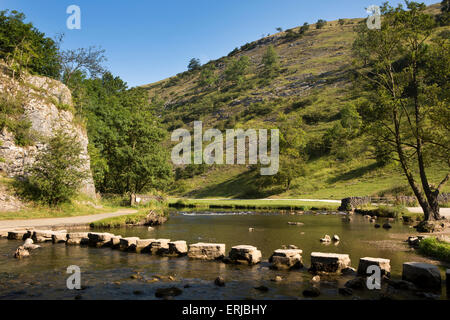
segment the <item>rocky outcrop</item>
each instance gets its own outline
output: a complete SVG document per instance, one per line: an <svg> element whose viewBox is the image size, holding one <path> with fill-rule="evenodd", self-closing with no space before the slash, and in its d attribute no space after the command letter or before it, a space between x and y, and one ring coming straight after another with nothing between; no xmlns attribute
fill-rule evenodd
<svg viewBox="0 0 450 320"><path fill-rule="evenodd" d="M310 271L314 273L322 272L327 273L340 273L344 269L350 267L351 261L348 254L323 253L319 252L311 252L311 264Z"/></svg>
<svg viewBox="0 0 450 320"><path fill-rule="evenodd" d="M302 256L302 249L279 249L275 250L269 259L269 261L271 264L271 268L276 269L295 269L303 267Z"/></svg>
<svg viewBox="0 0 450 320"><path fill-rule="evenodd" d="M410 282L420 288L424 289L441 290L441 276L439 268L436 266L429 264L417 262L408 262L403 264L402 279Z"/></svg>
<svg viewBox="0 0 450 320"><path fill-rule="evenodd" d="M0 65L0 92L13 97L20 96L22 105L24 109L23 118L29 120L35 141L33 145L24 147L20 146L16 144L14 135L5 128L0 133L0 158L4 159L0 164L0 171L9 177L15 177L27 174L26 167L33 164L38 151L44 148L46 139L53 136L57 130L63 130L76 136L82 147L82 153L80 157L86 160L85 166L84 170L90 172L90 159L87 151L88 139L86 131L82 126L75 124L74 120L74 116L69 110L72 106L72 99L70 90L60 82L46 77L31 75L26 75L21 82L12 79L3 65ZM95 196L95 189L91 174L80 187L80 191L90 196Z"/></svg>
<svg viewBox="0 0 450 320"><path fill-rule="evenodd" d="M225 254L225 244L203 243L189 244L188 257L192 259L211 260L220 260L224 258Z"/></svg>

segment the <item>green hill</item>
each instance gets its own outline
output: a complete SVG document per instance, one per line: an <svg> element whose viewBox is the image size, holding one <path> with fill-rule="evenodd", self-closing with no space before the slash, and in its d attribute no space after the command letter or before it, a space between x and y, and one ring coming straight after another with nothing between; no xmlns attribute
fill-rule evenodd
<svg viewBox="0 0 450 320"><path fill-rule="evenodd" d="M303 151L297 163L302 168L288 187L281 183L273 183L264 187L257 171L249 166L237 165L189 166L177 169L177 182L171 191L174 195L204 198L211 197L248 197L325 198L338 199L347 196L410 194L409 189L398 165L392 162L380 164L375 158L375 149L369 145L361 125L349 134L338 133L348 110L362 110L365 102L353 92L352 44L356 35L354 28L360 23L365 23L364 19L341 19L327 22L319 30L314 23L307 28L298 27L265 37L234 50L227 56L164 80L145 86L152 100L160 105L163 122L169 131L182 127L193 130L193 121L202 120L205 128L217 128L221 130L236 128L289 128L303 137ZM273 78L269 81L265 75L264 56L269 52L272 47L278 59L278 67ZM232 66L244 56L248 57L249 65L244 74L231 75ZM444 168L433 167L429 169L430 179L436 180L446 173ZM430 14L438 14L441 5L437 4L427 8ZM284 163L285 168L296 164ZM448 185L444 192L450 191Z"/></svg>

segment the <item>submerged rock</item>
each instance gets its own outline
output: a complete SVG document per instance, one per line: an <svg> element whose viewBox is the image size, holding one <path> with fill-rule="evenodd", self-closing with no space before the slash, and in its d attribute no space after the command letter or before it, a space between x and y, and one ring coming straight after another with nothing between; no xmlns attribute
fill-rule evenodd
<svg viewBox="0 0 450 320"><path fill-rule="evenodd" d="M28 250L25 249L24 246L19 246L16 250L14 254L14 257L17 259L21 259L30 255Z"/></svg>
<svg viewBox="0 0 450 320"><path fill-rule="evenodd" d="M214 280L214 284L217 286L223 287L224 285L225 287L225 281L223 277L220 276L218 277Z"/></svg>
<svg viewBox="0 0 450 320"><path fill-rule="evenodd" d="M254 289L259 291L262 292L268 292L269 290L269 288L265 286L261 285L262 286L254 287Z"/></svg>
<svg viewBox="0 0 450 320"><path fill-rule="evenodd" d="M352 289L356 289L360 290L365 288L366 287L366 283L365 279L361 277L356 277L358 278L352 279L350 280L345 283L345 287L348 288Z"/></svg>
<svg viewBox="0 0 450 320"><path fill-rule="evenodd" d="M331 242L331 237L329 235L325 235L322 239L319 240L322 242L327 242L325 243Z"/></svg>
<svg viewBox="0 0 450 320"><path fill-rule="evenodd" d="M317 287L313 286L308 288L303 291L303 296L306 297L316 297L320 296L321 292L320 291Z"/></svg>
<svg viewBox="0 0 450 320"><path fill-rule="evenodd" d="M386 222L387 223L384 223L382 227L385 229L391 229L392 227L390 223Z"/></svg>
<svg viewBox="0 0 450 320"><path fill-rule="evenodd" d="M180 289L176 287L170 287L168 288L158 288L155 293L155 296L158 298L164 298L177 296L181 295L183 291Z"/></svg>
<svg viewBox="0 0 450 320"><path fill-rule="evenodd" d="M27 250L34 250L39 248L42 246L34 244L32 239L30 238L29 238L25 240L23 247Z"/></svg>

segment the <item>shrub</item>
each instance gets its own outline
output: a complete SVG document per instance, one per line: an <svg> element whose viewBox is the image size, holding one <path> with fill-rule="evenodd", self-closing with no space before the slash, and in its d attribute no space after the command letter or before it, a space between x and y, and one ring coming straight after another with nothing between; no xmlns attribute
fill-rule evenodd
<svg viewBox="0 0 450 320"><path fill-rule="evenodd" d="M320 29L324 27L326 25L326 21L322 19L319 19L316 24L316 29Z"/></svg>
<svg viewBox="0 0 450 320"><path fill-rule="evenodd" d="M58 131L55 136L50 139L45 149L41 150L38 154L35 162L29 171L29 178L23 183L22 190L22 194L27 197L49 205L54 206L64 202L69 202L73 196L75 196L79 187L87 176L87 172L83 170L87 160L80 157L82 150L80 143L75 138L64 132Z"/></svg>
<svg viewBox="0 0 450 320"><path fill-rule="evenodd" d="M420 241L419 246L419 252L422 254L432 257L436 258L443 261L450 262L450 243L442 242L435 238L427 238Z"/></svg>

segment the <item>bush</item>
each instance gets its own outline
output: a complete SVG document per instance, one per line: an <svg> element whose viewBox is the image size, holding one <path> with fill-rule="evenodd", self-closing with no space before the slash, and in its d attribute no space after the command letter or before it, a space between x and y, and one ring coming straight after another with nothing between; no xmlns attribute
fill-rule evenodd
<svg viewBox="0 0 450 320"><path fill-rule="evenodd" d="M316 24L316 29L320 29L324 27L326 25L326 21L322 19L319 19Z"/></svg>
<svg viewBox="0 0 450 320"><path fill-rule="evenodd" d="M436 258L443 261L450 262L450 243L442 242L438 240L435 238L427 238L420 241L419 246L419 252L422 254L432 257Z"/></svg>
<svg viewBox="0 0 450 320"><path fill-rule="evenodd" d="M38 154L35 162L29 171L29 177L24 183L22 189L22 194L27 197L51 206L55 206L65 202L69 202L77 193L79 187L87 176L87 172L83 171L87 160L81 158L82 149L80 144L77 139L59 130L54 137L50 139L45 149L41 150Z"/></svg>
<svg viewBox="0 0 450 320"><path fill-rule="evenodd" d="M386 218L397 218L400 216L408 213L407 209L404 207L399 205L397 206L381 206L374 210L373 209L373 214L379 217Z"/></svg>

